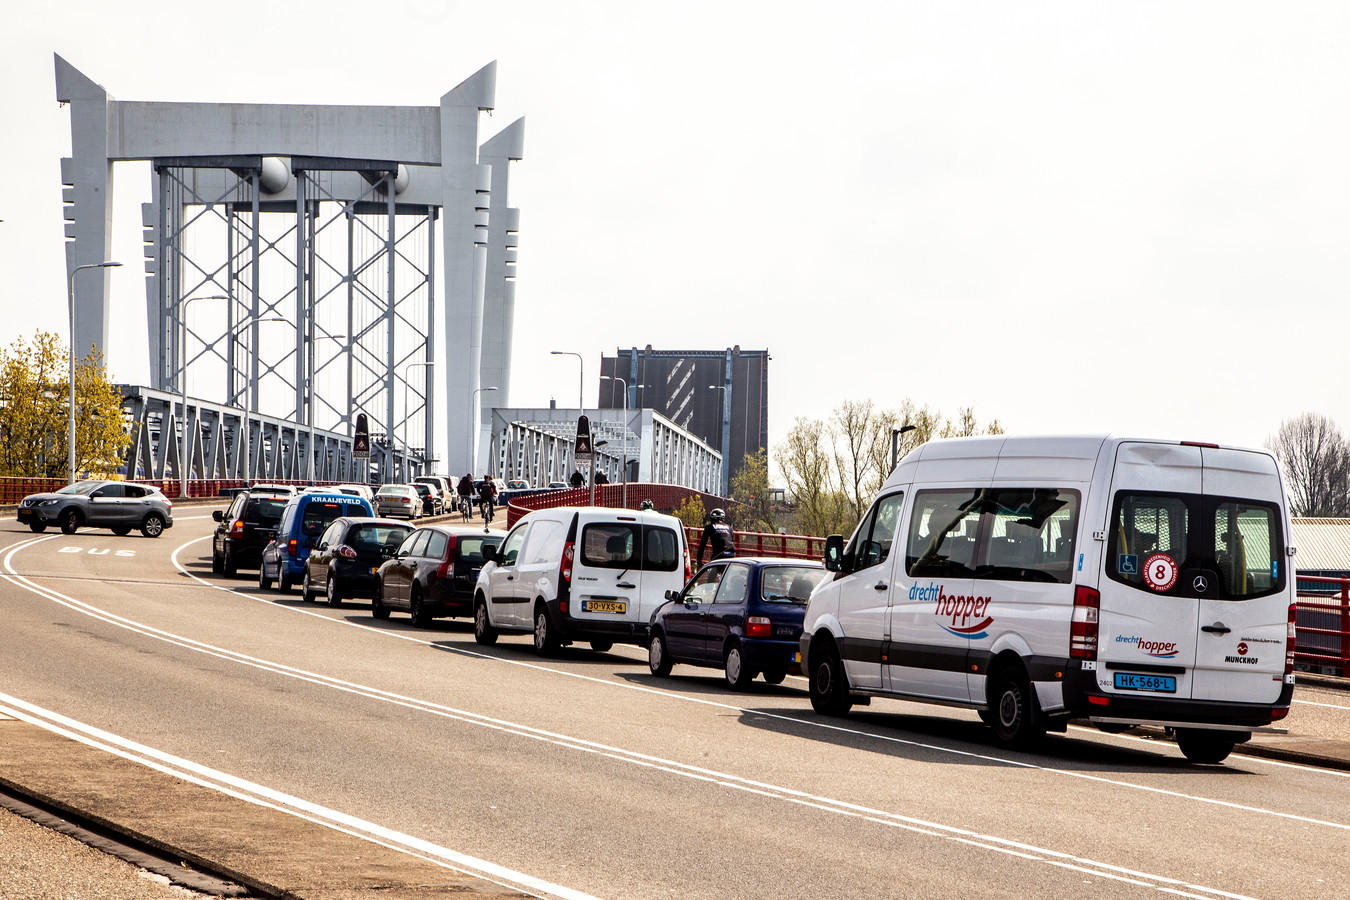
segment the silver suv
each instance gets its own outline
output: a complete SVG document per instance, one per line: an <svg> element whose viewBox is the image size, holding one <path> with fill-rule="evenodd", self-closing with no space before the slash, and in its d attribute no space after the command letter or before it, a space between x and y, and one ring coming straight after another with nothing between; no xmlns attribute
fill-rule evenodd
<svg viewBox="0 0 1350 900"><path fill-rule="evenodd" d="M172 504L156 487L117 481L87 480L69 485L55 492L30 495L23 499L17 510L17 519L22 524L27 524L33 532L43 532L48 526L59 525L64 534L73 534L81 527L107 527L119 536L127 534L136 527L147 537L159 537L165 529L172 527Z"/></svg>

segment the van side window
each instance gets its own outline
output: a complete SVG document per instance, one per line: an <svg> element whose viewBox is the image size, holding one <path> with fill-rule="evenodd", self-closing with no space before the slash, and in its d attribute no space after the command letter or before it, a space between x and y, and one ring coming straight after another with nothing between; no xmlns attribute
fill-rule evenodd
<svg viewBox="0 0 1350 900"><path fill-rule="evenodd" d="M680 564L680 546L678 537L674 531L667 528L647 526L643 530L643 543L644 549L642 567L644 571L675 571Z"/></svg>
<svg viewBox="0 0 1350 900"><path fill-rule="evenodd" d="M1276 530L1278 520L1270 508L1236 502L1224 502L1217 507L1215 517L1215 560L1227 594L1236 597L1268 592L1278 574L1278 560L1272 551L1279 543Z"/></svg>
<svg viewBox="0 0 1350 900"><path fill-rule="evenodd" d="M845 552L845 557L852 560L851 572L880 564L888 558L904 502L904 493L896 493L879 499L861 522Z"/></svg>
<svg viewBox="0 0 1350 900"><path fill-rule="evenodd" d="M542 564L547 565L560 561L565 540L565 523L545 520L535 523L521 561L522 565Z"/></svg>
<svg viewBox="0 0 1350 900"><path fill-rule="evenodd" d="M922 491L917 493L909 533L908 569L912 577L972 577L980 579L1068 584L1072 579L1079 496L1077 491L1030 487Z"/></svg>
<svg viewBox="0 0 1350 900"><path fill-rule="evenodd" d="M1144 564L1151 555L1158 553L1169 556L1178 570L1186 564L1190 526L1189 504L1184 496L1143 493L1123 493L1117 496L1116 513L1111 524L1110 538L1114 553L1108 553L1107 571L1113 578L1138 587L1144 587Z"/></svg>
<svg viewBox="0 0 1350 900"><path fill-rule="evenodd" d="M979 503L986 492L980 489L924 491L917 492L908 537L907 570L910 577L974 577L975 550L981 515Z"/></svg>
<svg viewBox="0 0 1350 900"><path fill-rule="evenodd" d="M523 524L508 535L501 547L502 566L515 566L526 534L530 526L527 524Z"/></svg>
<svg viewBox="0 0 1350 900"><path fill-rule="evenodd" d="M636 561L637 537L636 530L625 523L605 523L590 523L583 528L581 544L583 562L589 566L605 568L639 568Z"/></svg>

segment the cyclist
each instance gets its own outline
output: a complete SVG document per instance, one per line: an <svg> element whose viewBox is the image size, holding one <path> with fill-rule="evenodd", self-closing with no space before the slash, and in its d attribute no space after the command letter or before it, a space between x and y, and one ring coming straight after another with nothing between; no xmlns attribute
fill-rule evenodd
<svg viewBox="0 0 1350 900"><path fill-rule="evenodd" d="M705 546L711 544L712 560L736 555L735 532L725 520L727 515L721 508L711 510L700 541L696 558L698 565L702 565Z"/></svg>
<svg viewBox="0 0 1350 900"><path fill-rule="evenodd" d="M477 485L477 489L479 504L485 524L492 522L496 496L496 488L490 476L485 476Z"/></svg>
<svg viewBox="0 0 1350 900"><path fill-rule="evenodd" d="M473 498L476 492L476 487L471 473L467 473L458 481L456 489L459 499L459 509L465 521L472 517Z"/></svg>

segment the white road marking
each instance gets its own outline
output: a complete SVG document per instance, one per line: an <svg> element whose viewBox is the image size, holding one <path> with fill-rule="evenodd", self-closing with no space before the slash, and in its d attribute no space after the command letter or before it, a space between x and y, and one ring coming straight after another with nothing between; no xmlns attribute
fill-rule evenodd
<svg viewBox="0 0 1350 900"><path fill-rule="evenodd" d="M1348 711L1350 711L1350 706L1346 706L1296 699L1292 702L1300 704L1320 707Z"/></svg>

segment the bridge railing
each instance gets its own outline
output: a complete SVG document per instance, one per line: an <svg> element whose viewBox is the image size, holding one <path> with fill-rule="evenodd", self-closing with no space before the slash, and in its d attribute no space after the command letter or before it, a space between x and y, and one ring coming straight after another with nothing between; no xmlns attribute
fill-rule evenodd
<svg viewBox="0 0 1350 900"><path fill-rule="evenodd" d="M1334 674L1350 677L1350 578L1341 578L1314 576L1298 576L1295 653L1295 663L1300 665L1335 670Z"/></svg>
<svg viewBox="0 0 1350 900"><path fill-rule="evenodd" d="M6 477L0 479L0 505L16 505L27 495L54 492L67 485L66 478L20 478ZM249 481L238 479L193 479L188 482L188 498L206 498L223 497L227 491L247 486L251 482L264 482L272 484L285 484L299 487L310 485L307 480L256 478ZM133 483L154 486L171 499L181 499L179 479L119 479ZM320 482L317 486L327 486L338 482Z"/></svg>

